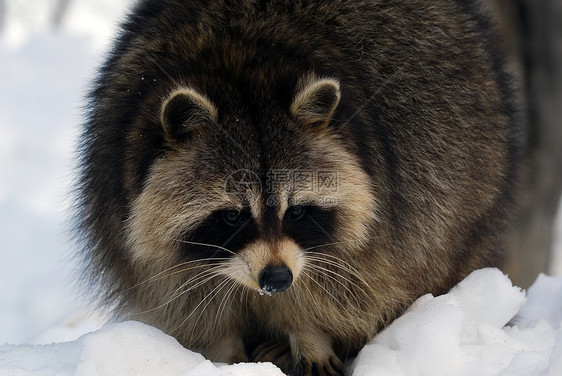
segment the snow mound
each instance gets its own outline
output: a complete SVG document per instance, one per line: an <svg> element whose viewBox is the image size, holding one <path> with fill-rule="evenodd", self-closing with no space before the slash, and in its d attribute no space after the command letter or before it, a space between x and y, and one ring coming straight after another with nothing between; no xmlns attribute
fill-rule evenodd
<svg viewBox="0 0 562 376"><path fill-rule="evenodd" d="M49 345L17 346L0 346L0 375L64 376L68 375L83 376L113 375L132 376L176 375L189 376L254 376L269 375L274 376L283 375L281 371L270 363L226 365L212 363L199 354L184 348L173 338L150 326L133 321L114 324L110 324L97 331L84 335L75 341Z"/></svg>
<svg viewBox="0 0 562 376"><path fill-rule="evenodd" d="M511 284L510 280L497 269L482 269L472 273L447 294L436 297L426 295L419 298L407 312L374 338L360 353L352 366L354 376L379 375L426 375L439 376L464 375L468 376L503 375L562 375L562 365L560 359L562 344L560 326L562 319L562 312L559 308L562 300L562 278L540 277L530 290L526 301L524 292ZM519 310L520 314L515 320L520 325L507 325ZM548 321L541 318L543 313L547 314Z"/></svg>
<svg viewBox="0 0 562 376"><path fill-rule="evenodd" d="M562 277L555 278L541 275L526 294L512 285L509 279L497 269L482 269L472 273L447 294L436 297L425 295L418 299L407 312L374 338L348 367L348 374L355 376L377 375L392 376L430 375L435 376L539 375L562 376ZM174 339L157 329L137 322L110 324L75 341L48 345L22 346L0 345L0 375L80 376L101 375L112 375L245 376L283 376L280 370L270 363L242 363L234 365L214 364L199 354L184 348Z"/></svg>

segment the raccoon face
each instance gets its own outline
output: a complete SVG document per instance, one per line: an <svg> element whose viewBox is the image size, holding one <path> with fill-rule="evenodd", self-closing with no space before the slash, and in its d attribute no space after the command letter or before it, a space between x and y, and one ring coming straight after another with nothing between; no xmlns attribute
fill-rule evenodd
<svg viewBox="0 0 562 376"><path fill-rule="evenodd" d="M308 77L298 83L290 108L267 111L278 114L263 120L246 114L221 114L221 109L203 94L191 88L177 88L162 103L160 123L170 151L154 161L142 192L133 202L128 227L129 248L133 260L164 270L182 263L205 264L215 267L216 272L249 288L270 292L284 291L305 273L308 260L324 253L335 252L360 252L366 246L369 229L376 219L376 201L369 178L360 166L358 159L342 146L346 143L331 124L340 99L340 86L336 80Z"/></svg>

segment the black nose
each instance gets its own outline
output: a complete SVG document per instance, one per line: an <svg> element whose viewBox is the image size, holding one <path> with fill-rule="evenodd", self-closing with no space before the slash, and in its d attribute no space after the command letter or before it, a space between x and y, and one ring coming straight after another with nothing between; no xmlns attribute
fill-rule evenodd
<svg viewBox="0 0 562 376"><path fill-rule="evenodd" d="M259 282L261 289L267 292L281 292L286 290L292 284L293 277L291 269L286 266L268 266L261 271L259 278Z"/></svg>

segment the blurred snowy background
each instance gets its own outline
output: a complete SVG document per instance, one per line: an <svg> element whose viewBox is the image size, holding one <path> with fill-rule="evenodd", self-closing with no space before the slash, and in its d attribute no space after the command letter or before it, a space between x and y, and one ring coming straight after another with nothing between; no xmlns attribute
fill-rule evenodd
<svg viewBox="0 0 562 376"><path fill-rule="evenodd" d="M40 343L75 339L81 334L96 329L102 320L84 319L88 311L77 297L74 281L78 268L77 262L72 258L75 248L70 236L71 220L69 216L70 194L75 164L74 152L81 124L83 99L96 68L102 61L118 23L124 16L132 0L0 0L0 344ZM562 276L562 219L559 207L552 237L546 242L551 251L546 272ZM53 333L51 328L66 328L62 333ZM549 209L554 213L558 205L550 203ZM555 164L554 169L562 170L562 166Z"/></svg>
<svg viewBox="0 0 562 376"><path fill-rule="evenodd" d="M69 210L71 203L70 193L76 160L74 153L82 119L83 99L89 83L109 46L117 25L125 14L131 0L78 0L74 1L46 0L0 0L0 343L22 343L40 341L46 329L67 322L71 328L73 320L82 321L78 315L82 308L78 300L73 281L78 270L76 261L72 258L75 248L70 235L71 221ZM77 334L95 328L77 328Z"/></svg>

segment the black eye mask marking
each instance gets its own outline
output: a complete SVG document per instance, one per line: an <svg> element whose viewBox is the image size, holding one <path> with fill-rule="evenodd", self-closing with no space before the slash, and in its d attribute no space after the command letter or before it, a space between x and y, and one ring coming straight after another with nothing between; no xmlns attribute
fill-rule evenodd
<svg viewBox="0 0 562 376"><path fill-rule="evenodd" d="M248 208L239 212L234 210L220 210L213 213L194 231L188 234L184 238L184 255L190 259L227 258L231 257L243 248L248 244L256 239L258 235L258 228Z"/></svg>
<svg viewBox="0 0 562 376"><path fill-rule="evenodd" d="M283 229L285 233L296 241L298 245L304 249L324 244L332 243L336 241L333 237L336 219L335 214L335 209L331 208L323 208L313 205L299 205L289 207L286 212L283 219Z"/></svg>

